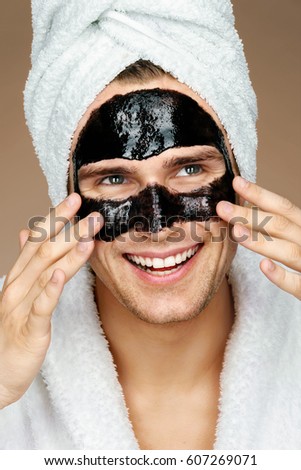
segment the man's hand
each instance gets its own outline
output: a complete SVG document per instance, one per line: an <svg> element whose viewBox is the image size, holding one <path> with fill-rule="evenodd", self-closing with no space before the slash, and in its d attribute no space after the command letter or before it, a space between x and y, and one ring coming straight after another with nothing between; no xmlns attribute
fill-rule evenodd
<svg viewBox="0 0 301 470"><path fill-rule="evenodd" d="M222 200L217 206L217 214L227 222L234 225L232 233L234 239L245 247L268 258L260 262L260 268L269 280L285 291L301 300L301 210L285 198L262 188L238 176L233 179L233 188L241 197L255 207L238 206ZM289 271L275 263L271 260L276 260L294 271Z"/></svg>
<svg viewBox="0 0 301 470"><path fill-rule="evenodd" d="M55 218L49 214L44 221L37 224L36 231L30 231L24 230L20 232L20 241L21 251L20 255L5 281L0 300L0 409L18 400L25 392L37 374L43 362L50 343L51 333L51 320L52 314L58 302L66 282L72 277L89 258L94 248L94 242L92 238L101 227L103 220L99 213L92 213L86 218L71 226L67 236L63 229L67 222L71 220L80 207L81 197L74 193L55 208ZM37 234L45 233L44 240L39 240Z"/></svg>

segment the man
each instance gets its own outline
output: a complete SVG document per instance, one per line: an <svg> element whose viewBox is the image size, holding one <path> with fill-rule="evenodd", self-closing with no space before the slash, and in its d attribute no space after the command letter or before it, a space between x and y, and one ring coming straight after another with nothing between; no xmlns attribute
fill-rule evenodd
<svg viewBox="0 0 301 470"><path fill-rule="evenodd" d="M2 327L1 412L9 430L16 406L17 433L6 432L4 447L35 448L89 448L197 449L232 446L236 448L294 445L300 414L284 417L280 408L286 388L280 389L275 370L290 379L296 372L298 349L282 348L284 331L292 342L296 341L297 301L275 288L267 289L268 282L258 277L258 258L241 251L230 276L231 288L228 275L238 242L295 270L289 273L269 260L261 261L261 270L279 287L300 298L298 258L291 252L300 253L301 211L281 198L237 177L232 184L239 204L246 200L260 208L256 227L250 208L235 204L230 184L224 183L239 173L226 132L214 110L193 90L149 62L140 61L128 68L99 93L82 117L74 133L70 155L69 184L71 195L56 208L56 224L51 226L51 215L34 231L21 233L21 255L5 281L1 303ZM137 208L138 226L128 226L115 216L125 205L131 210ZM61 296L53 323L52 343L43 366L43 378L39 374L24 397L14 405L8 406L22 396L38 373L49 347L51 316ZM71 229L68 241L62 228L79 210L82 220ZM228 200L214 205L220 220L211 213L210 202L218 190ZM292 351L297 352L286 372L279 368L279 351L285 364ZM186 108L196 120L195 133L185 119L180 119ZM196 201L207 222L199 220L191 208ZM292 323L286 315L280 324L285 302L291 305ZM288 428L273 433L275 415ZM95 274L95 290L93 276L84 268L73 277L88 259ZM297 390L290 390L297 409ZM166 144L167 129L175 140ZM99 315L106 340L102 336L97 320ZM163 219L164 213L173 216L172 223ZM94 220L92 233L86 216ZM72 277L62 297L62 287ZM288 227L285 236L281 234L284 223ZM236 223L231 237L229 225ZM265 237L267 229L274 242ZM117 370L118 380L114 372L112 357ZM95 241L88 238L100 232ZM271 309L272 296L277 300ZM262 317L255 312L260 306ZM253 390L245 390L252 382ZM31 431L25 432L29 422ZM43 232L43 240L37 238Z"/></svg>

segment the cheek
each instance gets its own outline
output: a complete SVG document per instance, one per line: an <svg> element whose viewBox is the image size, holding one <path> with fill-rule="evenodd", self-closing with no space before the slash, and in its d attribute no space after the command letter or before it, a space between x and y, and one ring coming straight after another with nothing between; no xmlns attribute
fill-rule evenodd
<svg viewBox="0 0 301 470"><path fill-rule="evenodd" d="M197 242L202 239L203 243L207 246L207 249L211 252L213 257L216 256L219 258L219 264L229 267L237 249L237 243L231 238L231 226L223 221L216 221L213 217L211 220L204 222L196 222L193 228L188 228L192 234L192 240Z"/></svg>
<svg viewBox="0 0 301 470"><path fill-rule="evenodd" d="M205 229L210 235L210 241L213 243L227 243L229 239L229 225L225 222L223 220L219 220L217 219L219 218L215 217L204 223L206 224L205 225Z"/></svg>
<svg viewBox="0 0 301 470"><path fill-rule="evenodd" d="M221 220L217 217L213 217L205 222L201 222L193 221L186 224L185 231L189 237L193 241L200 242L204 243L208 245L213 243L221 246L229 243L229 227L227 223Z"/></svg>
<svg viewBox="0 0 301 470"><path fill-rule="evenodd" d="M211 230L211 243L215 245L220 254L220 262L219 260L220 269L227 272L235 255L237 248L237 244L232 238L231 233L232 227L224 221L219 221L221 222L212 223Z"/></svg>
<svg viewBox="0 0 301 470"><path fill-rule="evenodd" d="M111 266L111 262L114 256L114 250L112 246L114 244L111 242L95 241L95 247L89 260L89 262L92 268L97 275L97 276L101 278L105 276L111 271L110 266Z"/></svg>

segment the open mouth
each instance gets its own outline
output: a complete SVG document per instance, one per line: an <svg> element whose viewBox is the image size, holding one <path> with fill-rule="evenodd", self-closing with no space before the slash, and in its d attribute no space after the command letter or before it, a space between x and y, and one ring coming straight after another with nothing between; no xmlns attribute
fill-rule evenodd
<svg viewBox="0 0 301 470"><path fill-rule="evenodd" d="M159 258L143 257L139 255L127 254L125 256L126 259L137 268L149 274L156 276L166 276L171 274L179 270L190 260L195 256L202 244L195 245L196 246L182 252L180 252L173 256L169 256L165 258Z"/></svg>

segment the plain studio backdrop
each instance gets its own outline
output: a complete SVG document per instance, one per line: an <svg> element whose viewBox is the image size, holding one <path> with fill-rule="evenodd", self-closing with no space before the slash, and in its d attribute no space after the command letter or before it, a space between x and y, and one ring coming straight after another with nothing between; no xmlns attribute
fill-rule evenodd
<svg viewBox="0 0 301 470"><path fill-rule="evenodd" d="M259 136L258 161L258 183L268 189L285 196L301 207L301 157L300 153L301 131L301 53L300 40L301 0L233 0L237 28L243 40L251 74L251 78L258 98L259 110L258 132ZM0 275L7 273L18 255L18 233L21 228L26 228L29 217L47 214L50 206L45 179L39 167L25 123L23 111L23 89L30 65L29 59L31 42L30 0L12 0L8 2L1 0L1 35L0 39L1 57L1 159L0 182L1 232Z"/></svg>

